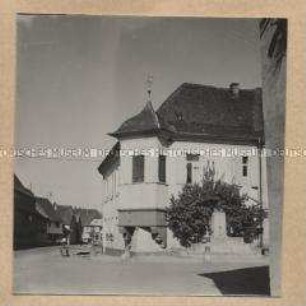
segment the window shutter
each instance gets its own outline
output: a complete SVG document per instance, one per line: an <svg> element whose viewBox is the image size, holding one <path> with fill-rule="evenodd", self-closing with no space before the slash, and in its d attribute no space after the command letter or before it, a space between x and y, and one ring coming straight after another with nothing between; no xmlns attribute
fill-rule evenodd
<svg viewBox="0 0 306 306"><path fill-rule="evenodd" d="M192 163L187 163L186 169L187 167L187 173L186 182L187 184L191 184L192 182Z"/></svg>
<svg viewBox="0 0 306 306"><path fill-rule="evenodd" d="M242 158L242 162L243 166L242 169L242 173L243 177L246 177L248 174L248 158L247 156L243 156Z"/></svg>
<svg viewBox="0 0 306 306"><path fill-rule="evenodd" d="M133 156L133 170L132 181L135 182L143 182L144 180L144 157L143 155L139 155L137 156Z"/></svg>
<svg viewBox="0 0 306 306"><path fill-rule="evenodd" d="M245 178L248 174L248 170L247 166L243 165L243 175Z"/></svg>
<svg viewBox="0 0 306 306"><path fill-rule="evenodd" d="M160 155L159 158L159 166L158 171L159 181L162 182L166 182L166 156L162 155Z"/></svg>

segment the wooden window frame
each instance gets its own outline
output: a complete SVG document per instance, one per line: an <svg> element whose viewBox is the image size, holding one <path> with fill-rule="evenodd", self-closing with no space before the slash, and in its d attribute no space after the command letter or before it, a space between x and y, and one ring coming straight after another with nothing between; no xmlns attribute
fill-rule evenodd
<svg viewBox="0 0 306 306"><path fill-rule="evenodd" d="M166 183L166 156L164 155L159 155L158 164L158 174L159 182L164 183Z"/></svg>
<svg viewBox="0 0 306 306"><path fill-rule="evenodd" d="M242 156L242 175L243 177L247 177L248 175L248 160L249 160L248 156Z"/></svg>
<svg viewBox="0 0 306 306"><path fill-rule="evenodd" d="M145 156L143 155L134 155L132 161L132 182L135 183L139 183L144 182L144 180Z"/></svg>
<svg viewBox="0 0 306 306"><path fill-rule="evenodd" d="M192 170L193 166L191 162L189 162L188 164L187 162L186 169L186 184L192 184Z"/></svg>

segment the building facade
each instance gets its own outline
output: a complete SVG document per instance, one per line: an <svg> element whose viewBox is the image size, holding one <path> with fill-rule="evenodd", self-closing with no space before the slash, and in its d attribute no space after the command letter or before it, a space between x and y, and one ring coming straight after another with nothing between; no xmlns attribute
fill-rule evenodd
<svg viewBox="0 0 306 306"><path fill-rule="evenodd" d="M265 197L265 163L260 154L264 145L261 93L261 89L240 89L237 83L231 84L229 88L223 88L185 83L169 96L156 112L149 101L140 113L125 122L112 134L118 141L100 165L99 171L103 176L104 195L103 204L103 242L105 249L115 249L122 250L128 248L137 252L151 252L179 248L179 243L167 228L165 217L165 208L169 205L171 196L177 196L185 184L201 183L203 177L207 171L213 172L215 179L237 184L243 193L248 194L248 205L260 205L267 209ZM220 230L226 238L226 226L221 215L215 215L213 227L214 236Z"/></svg>
<svg viewBox="0 0 306 306"><path fill-rule="evenodd" d="M82 239L83 243L91 243L95 245L96 244L102 243L102 227L103 229L102 222L102 218L100 219L94 219L87 225L83 227Z"/></svg>
<svg viewBox="0 0 306 306"><path fill-rule="evenodd" d="M91 223L94 220L100 220L102 217L101 213L96 209L84 208L80 208L74 207L70 205L55 205L55 209L57 213L57 215L61 217L65 231L69 233L69 239L71 244L79 244L85 242L85 243L89 242L89 238L91 238L93 229Z"/></svg>
<svg viewBox="0 0 306 306"><path fill-rule="evenodd" d="M273 150L281 152L285 148L284 140L285 128L286 82L287 42L287 19L263 19L260 21L261 43L261 50L263 85L263 110L265 121L265 145L268 150ZM270 249L271 258L270 267L271 291L273 296L280 296L281 292L281 275L282 229L283 199L284 173L284 157L280 154L277 156L271 156L267 158L267 184L269 188L268 194L270 209L270 220L271 224L270 231L271 242Z"/></svg>
<svg viewBox="0 0 306 306"><path fill-rule="evenodd" d="M61 218L57 213L55 209L55 207L49 200L49 199L41 197L36 197L35 205L38 213L47 220L46 228L46 232L49 243L54 243L56 242L62 237L63 233L63 222Z"/></svg>
<svg viewBox="0 0 306 306"><path fill-rule="evenodd" d="M32 191L24 187L22 183L16 175L14 175L14 243L14 249L27 248L45 245L47 240L47 235L46 231L47 225L47 218L38 213L35 207L35 203L36 199Z"/></svg>

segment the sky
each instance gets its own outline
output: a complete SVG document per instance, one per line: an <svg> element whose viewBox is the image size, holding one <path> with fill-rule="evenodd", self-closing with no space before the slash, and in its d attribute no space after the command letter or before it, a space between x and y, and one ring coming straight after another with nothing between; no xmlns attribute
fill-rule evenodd
<svg viewBox="0 0 306 306"><path fill-rule="evenodd" d="M15 126L15 145L16 149L44 147L55 148L85 148L108 149L117 141L107 134L118 128L123 121L141 111L147 101L146 82L148 75L153 75L152 94L152 102L155 109L180 85L185 82L226 87L233 82L238 82L242 88L253 88L261 86L261 73L258 19L171 18L112 16L19 15L17 19L17 76ZM35 194L48 197L59 204L76 206L101 208L103 194L102 185L102 177L96 170L104 157L90 159L72 159L62 158L54 159L21 157L15 158L15 172L26 187L30 187Z"/></svg>

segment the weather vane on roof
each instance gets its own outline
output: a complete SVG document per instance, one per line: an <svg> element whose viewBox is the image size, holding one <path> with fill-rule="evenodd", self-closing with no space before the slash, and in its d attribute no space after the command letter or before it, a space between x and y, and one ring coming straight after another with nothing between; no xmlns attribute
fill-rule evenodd
<svg viewBox="0 0 306 306"><path fill-rule="evenodd" d="M148 74L146 82L147 90L148 97L148 101L152 100L151 99L152 88L153 80L153 76L152 74Z"/></svg>
<svg viewBox="0 0 306 306"><path fill-rule="evenodd" d="M53 193L51 191L47 193L47 196L50 200L52 203L53 197Z"/></svg>

